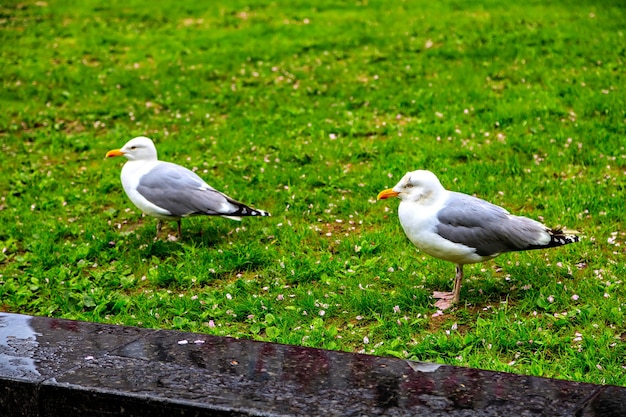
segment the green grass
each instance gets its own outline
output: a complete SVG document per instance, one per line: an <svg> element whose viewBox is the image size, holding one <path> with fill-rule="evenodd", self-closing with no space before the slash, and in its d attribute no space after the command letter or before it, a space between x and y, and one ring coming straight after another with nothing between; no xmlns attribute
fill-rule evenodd
<svg viewBox="0 0 626 417"><path fill-rule="evenodd" d="M362 352L544 376L625 386L626 177L625 10L622 2L404 1L333 1L179 2L9 1L0 6L0 139L0 310L155 328L169 328L349 351ZM434 317L432 290L451 290L454 265L420 254L403 235L397 217L397 201L375 202L378 191L394 185L407 170L433 170L447 188L477 195L514 212L581 231L583 242L556 249L504 255L487 263L467 266L461 304L442 317ZM197 218L183 221L184 241L154 240L156 220L143 217L125 197L118 177L122 160L103 160L106 152L141 134L155 139L161 158L193 168L211 184L235 198L272 213L272 218L246 218L240 224L223 219Z"/></svg>

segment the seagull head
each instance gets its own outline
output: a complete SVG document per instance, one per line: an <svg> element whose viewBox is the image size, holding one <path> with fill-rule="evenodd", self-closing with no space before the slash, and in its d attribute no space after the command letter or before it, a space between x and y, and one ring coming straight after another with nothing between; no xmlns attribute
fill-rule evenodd
<svg viewBox="0 0 626 417"><path fill-rule="evenodd" d="M400 181L392 188L381 191L378 195L376 199L386 199L392 197L397 197L404 201L412 201L417 202L422 201L426 198L439 191L444 189L437 177L432 172L424 170L417 170L415 171L406 173Z"/></svg>
<svg viewBox="0 0 626 417"><path fill-rule="evenodd" d="M156 148L152 140L146 137L136 137L128 142L120 149L109 150L106 155L107 158L119 156L123 156L129 160L133 161L136 160L157 160L157 153Z"/></svg>

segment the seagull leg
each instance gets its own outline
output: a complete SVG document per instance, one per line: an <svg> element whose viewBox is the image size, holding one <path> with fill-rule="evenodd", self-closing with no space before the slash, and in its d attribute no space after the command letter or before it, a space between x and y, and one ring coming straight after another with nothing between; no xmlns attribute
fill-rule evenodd
<svg viewBox="0 0 626 417"><path fill-rule="evenodd" d="M159 219L156 226L156 236L157 240L160 233L162 225L162 221Z"/></svg>
<svg viewBox="0 0 626 417"><path fill-rule="evenodd" d="M457 264L456 267L456 273L455 282L453 290L453 296L452 303L458 303L459 301L460 296L461 284L463 277L463 265L461 264Z"/></svg>
<svg viewBox="0 0 626 417"><path fill-rule="evenodd" d="M178 232L178 239L181 240L182 238L182 232L181 223L181 219L179 219L177 220Z"/></svg>
<svg viewBox="0 0 626 417"><path fill-rule="evenodd" d="M433 293L433 297L439 299L435 304L436 307L442 310L450 308L451 306L459 301L460 292L462 279L463 279L463 264L456 264L456 273L454 286L452 292L440 292L436 291Z"/></svg>

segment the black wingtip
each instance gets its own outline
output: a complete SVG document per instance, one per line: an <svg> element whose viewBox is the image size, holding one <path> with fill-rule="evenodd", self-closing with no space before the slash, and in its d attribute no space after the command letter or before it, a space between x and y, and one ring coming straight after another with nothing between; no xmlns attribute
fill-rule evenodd
<svg viewBox="0 0 626 417"><path fill-rule="evenodd" d="M577 233L579 232L567 231L567 232L562 229L558 228L552 229L546 229L546 231L550 236L550 242L543 244L538 244L530 245L523 250L528 250L543 249L561 246L569 244L579 242L581 237L573 233Z"/></svg>
<svg viewBox="0 0 626 417"><path fill-rule="evenodd" d="M270 216L272 215L268 212L262 210L256 209L251 209L251 216L259 216L263 217Z"/></svg>
<svg viewBox="0 0 626 417"><path fill-rule="evenodd" d="M553 229L549 229L548 232L550 234L551 240L546 247L551 247L560 246L568 244L575 243L580 241L580 237L576 234L565 232L563 229L557 228Z"/></svg>
<svg viewBox="0 0 626 417"><path fill-rule="evenodd" d="M234 216L250 216L254 217L256 216L260 217L271 216L271 214L265 211L257 209L252 208L243 204L239 203L237 211L228 214Z"/></svg>

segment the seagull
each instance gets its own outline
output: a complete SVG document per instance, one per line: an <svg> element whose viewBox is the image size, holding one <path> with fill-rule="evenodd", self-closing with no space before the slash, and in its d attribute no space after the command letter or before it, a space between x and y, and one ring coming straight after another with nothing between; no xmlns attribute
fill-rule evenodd
<svg viewBox="0 0 626 417"><path fill-rule="evenodd" d="M478 198L465 194L446 190L432 171L418 170L406 174L394 187L379 192L377 200L397 197L401 200L398 210L398 214L401 225L409 240L420 250L434 257L456 263L456 277L452 292L434 292L433 297L440 300L434 304L443 311L459 301L464 265L486 261L506 252L521 251L561 246L579 241L579 237L572 232L567 232L558 228L549 228L537 221L528 218L513 215L503 208Z"/></svg>
<svg viewBox="0 0 626 417"><path fill-rule="evenodd" d="M120 149L111 150L105 154L107 158L122 156L128 160L124 165L121 172L121 182L127 195L134 205L147 215L157 217L157 238L161 229L162 221L175 220L178 226L178 238L182 238L181 225L181 218L198 215L208 215L219 216L238 221L244 216L271 216L268 212L252 208L227 196L212 187L196 174L183 166L158 160L156 148L152 140L146 137L136 137L128 142Z"/></svg>

